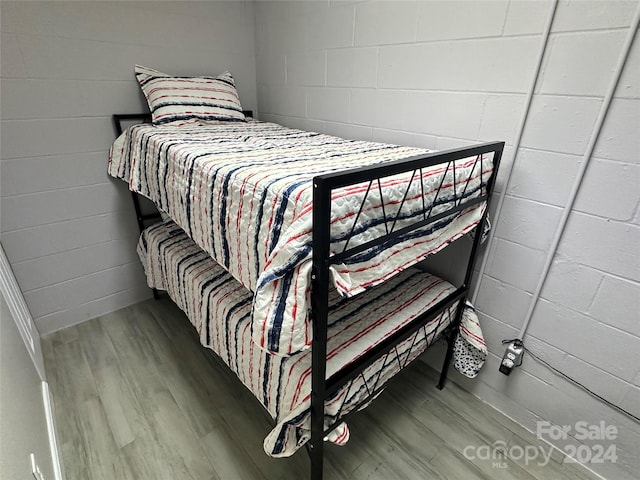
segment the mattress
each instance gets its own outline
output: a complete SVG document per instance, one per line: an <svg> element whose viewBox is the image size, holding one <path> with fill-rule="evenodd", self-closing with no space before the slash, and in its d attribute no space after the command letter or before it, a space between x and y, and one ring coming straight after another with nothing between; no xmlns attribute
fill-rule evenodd
<svg viewBox="0 0 640 480"><path fill-rule="evenodd" d="M186 233L170 220L150 227L143 232L138 245L138 251L145 270L149 286L167 291L176 304L184 311L199 334L201 343L215 351L272 416L276 425L264 440L265 451L271 456L289 456L304 444L310 436L311 350L288 356L274 355L256 346L252 340L251 323L252 293L236 280L193 242ZM330 294L327 365L327 377L343 368L363 353L455 290L453 286L440 278L412 268L406 270L379 286L347 299L334 290ZM368 393L383 385L404 366L419 355L438 338L455 317L455 304L370 366L326 402L325 426L335 422L340 411L344 415L364 401L369 402ZM348 427L343 423L329 435L328 440L341 445L349 439Z"/></svg>
<svg viewBox="0 0 640 480"><path fill-rule="evenodd" d="M313 177L351 167L370 165L427 154L429 150L345 139L292 129L271 123L253 121L196 125L170 126L135 125L116 140L110 152L109 173L128 182L130 189L149 198L182 228L193 241L254 295L253 314L250 320L251 334L259 347L281 355L293 354L310 347L312 330L308 316L308 295L310 287ZM422 218L427 204L433 216L452 207L461 200L476 197L486 186L492 171L492 159L490 155L478 162L475 157L381 179L380 183L351 186L333 191L331 218L331 252L340 252L349 240L350 246L365 242ZM364 251L331 268L331 277L338 293L353 296L384 282L473 229L481 219L485 207L483 203L436 222L379 247Z"/></svg>

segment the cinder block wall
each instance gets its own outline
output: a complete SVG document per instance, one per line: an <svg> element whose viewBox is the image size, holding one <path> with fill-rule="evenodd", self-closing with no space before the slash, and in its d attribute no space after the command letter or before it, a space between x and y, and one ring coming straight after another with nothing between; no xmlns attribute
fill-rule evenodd
<svg viewBox="0 0 640 480"><path fill-rule="evenodd" d="M483 140L503 139L512 146L550 2L354 2L332 1L314 2L1 2L1 239L40 331L46 333L116 309L149 296L134 250L137 232L125 184L106 177L106 152L113 139L111 113L142 111L145 103L133 78L133 64L142 63L171 73L212 74L227 68L234 73L245 108L259 109L261 118L293 126L340 135L442 149ZM517 334L555 228L588 141L637 1L563 1L560 5L502 215L477 304L491 353L487 367L476 381L454 380L533 430L539 419L560 423L605 421L619 427L617 464L590 465L609 478L631 478L640 468L636 456L640 435L638 426L530 360L507 379L496 372L504 339ZM529 332L528 345L551 363L624 408L640 414L639 320L640 168L640 47L637 38ZM508 147L505 161L514 156Z"/></svg>
<svg viewBox="0 0 640 480"><path fill-rule="evenodd" d="M551 3L514 1L468 2L360 2L334 1L326 2L257 2L255 8L259 118L291 126L350 137L444 149L479 141L506 140L505 164L513 158L513 146ZM454 380L534 431L538 420L559 424L607 422L618 427L617 450L618 462L588 465L608 479L632 479L640 470L637 449L640 444L640 427L529 358L508 378L497 372L504 349L500 341L518 335L557 225L584 154L638 1L562 1L558 7L549 43L504 206L477 302L490 354L485 369L474 382L454 375ZM640 41L636 39L620 83L526 338L528 348L609 400L640 416L640 188ZM504 173L497 188L505 189Z"/></svg>
<svg viewBox="0 0 640 480"><path fill-rule="evenodd" d="M137 62L172 74L215 75L227 69L234 73L245 108L256 109L256 95L253 3L242 2L1 2L1 159L1 240L40 332L47 333L129 305L150 296L135 250L138 233L127 185L106 175L107 153L115 135L110 115L114 113L134 113L148 110L132 72Z"/></svg>

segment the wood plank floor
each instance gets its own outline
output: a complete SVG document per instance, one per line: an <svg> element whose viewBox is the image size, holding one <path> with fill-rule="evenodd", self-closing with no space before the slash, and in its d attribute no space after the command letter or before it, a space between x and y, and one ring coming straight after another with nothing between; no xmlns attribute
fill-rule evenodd
<svg viewBox="0 0 640 480"><path fill-rule="evenodd" d="M304 449L288 459L273 459L264 454L261 442L272 426L267 413L227 367L212 352L200 346L194 328L171 301L148 301L50 335L42 339L48 378L53 395L59 436L67 480L182 480L254 480L301 480L308 478L309 460ZM450 382L443 391L436 390L436 373L420 363L404 371L373 404L350 421L351 439L345 447L326 446L326 480L359 479L561 479L576 480L596 478L577 464L561 464L562 458L555 454L546 466L505 458L494 460L469 459L464 453L479 453L476 447L488 448L498 442L511 446L535 445L550 450L533 435Z"/></svg>

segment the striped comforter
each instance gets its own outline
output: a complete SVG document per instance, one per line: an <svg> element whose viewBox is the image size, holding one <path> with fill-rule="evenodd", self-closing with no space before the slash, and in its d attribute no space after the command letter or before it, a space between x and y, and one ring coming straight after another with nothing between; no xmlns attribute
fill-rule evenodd
<svg viewBox="0 0 640 480"><path fill-rule="evenodd" d="M130 189L149 198L235 279L254 293L250 326L251 336L259 347L273 353L289 355L310 347L312 331L308 316L308 298L310 287L312 212L312 178L316 175L423 154L429 150L345 139L287 128L271 123L252 121L201 125L165 126L135 125L116 140L110 152L109 173L128 182ZM364 242L385 233L396 216L395 230L423 214L425 204L433 206L433 215L453 206L454 198L477 196L492 170L491 158L481 163L472 158L455 162L455 168L437 166L410 174L384 178L369 191L367 183L334 191L331 216L331 251L338 252L344 247L349 232L353 232L349 246ZM343 296L352 296L380 284L473 229L480 220L485 206L482 204L400 238L383 249L372 249L358 254L345 263L331 267L336 290ZM357 214L366 196L361 213Z"/></svg>
<svg viewBox="0 0 640 480"><path fill-rule="evenodd" d="M150 286L167 291L176 304L184 311L198 332L202 343L216 352L264 406L277 423L264 442L265 451L272 456L289 456L307 441L310 435L311 350L288 356L273 355L257 347L251 336L251 312L252 294L204 252L174 222L168 221L148 228L141 237L138 250ZM346 299L333 290L330 296L330 324L328 336L327 375L333 374L453 291L454 287L445 281L416 269L408 269L383 284L351 299ZM405 365L418 356L435 341L455 316L455 304L392 351L366 369L363 373L326 403L326 426L334 422L340 409L345 415L361 401L369 400L367 392L383 385ZM329 440L340 445L349 439L348 427L343 423L329 435Z"/></svg>

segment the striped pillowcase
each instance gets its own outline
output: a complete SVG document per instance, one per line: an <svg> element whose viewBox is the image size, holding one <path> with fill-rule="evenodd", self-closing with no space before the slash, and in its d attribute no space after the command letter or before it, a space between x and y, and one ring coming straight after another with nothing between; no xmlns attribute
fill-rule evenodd
<svg viewBox="0 0 640 480"><path fill-rule="evenodd" d="M153 123L157 125L166 124L174 122L184 122L195 119L202 120L212 120L245 121L245 119L232 75L227 71L215 77L173 77L159 71L142 66L136 65L135 74L149 105Z"/></svg>

